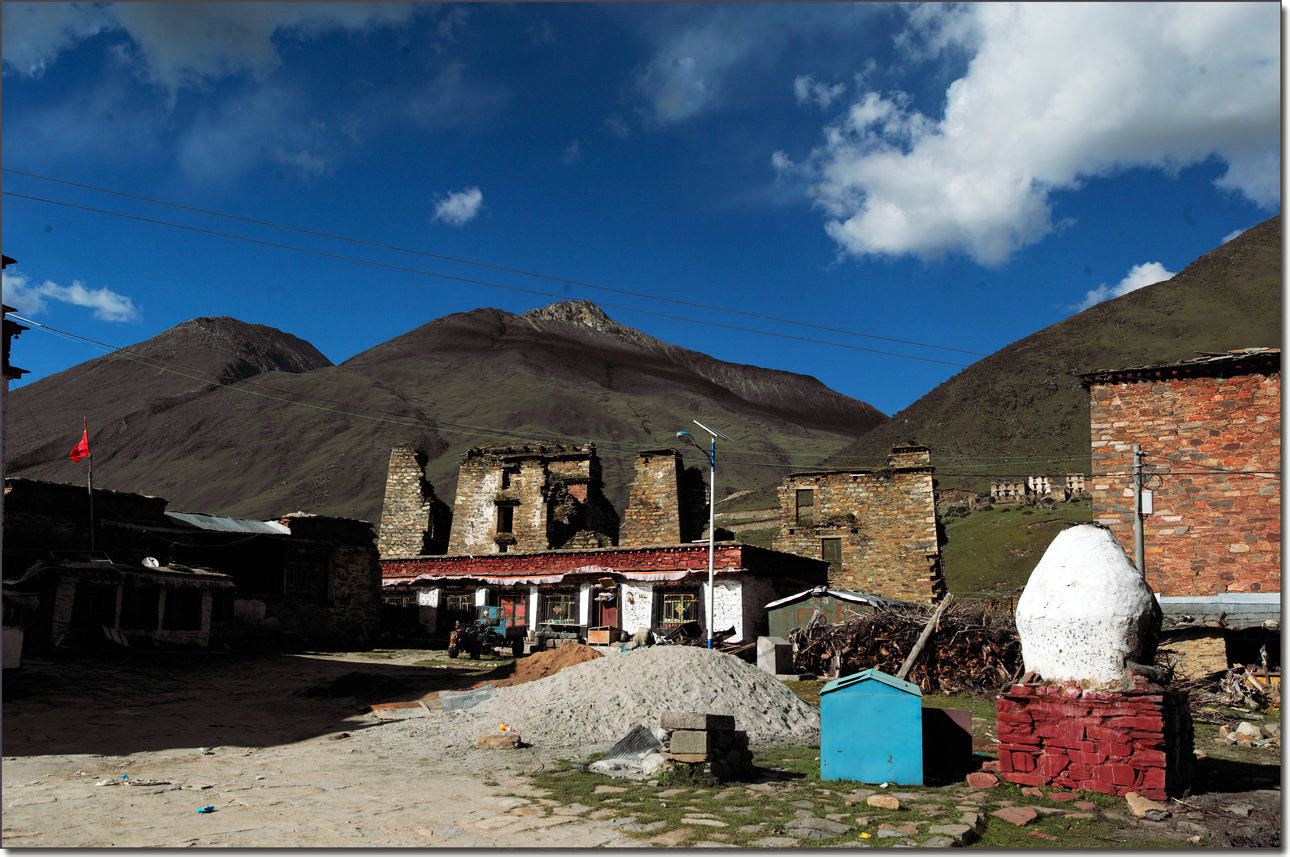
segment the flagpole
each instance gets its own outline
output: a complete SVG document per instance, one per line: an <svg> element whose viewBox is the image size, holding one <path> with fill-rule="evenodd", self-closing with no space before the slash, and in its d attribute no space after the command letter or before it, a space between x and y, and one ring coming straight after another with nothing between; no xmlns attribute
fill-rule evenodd
<svg viewBox="0 0 1290 857"><path fill-rule="evenodd" d="M88 469L87 484L87 488L89 500L89 549L92 554L95 549L94 518L92 476L92 452L89 452L87 446ZM88 432L87 419L83 417L84 436L88 438Z"/></svg>

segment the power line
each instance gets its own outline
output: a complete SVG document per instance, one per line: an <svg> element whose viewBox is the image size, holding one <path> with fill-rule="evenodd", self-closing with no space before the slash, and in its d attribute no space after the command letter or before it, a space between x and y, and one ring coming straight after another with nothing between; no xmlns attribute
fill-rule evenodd
<svg viewBox="0 0 1290 857"><path fill-rule="evenodd" d="M123 192L9 168L0 168L5 172L93 191L207 215L211 215L250 224L297 232L303 234L464 264L556 282L711 311L721 312L864 338L979 356L989 356L985 353L940 345L880 336L729 308L715 306L590 283L415 249L398 246L240 216Z"/></svg>
<svg viewBox="0 0 1290 857"><path fill-rule="evenodd" d="M474 279L306 248L151 218L7 191L2 194L12 197L183 230L343 261L458 282L565 300L567 295ZM905 354L830 341L726 324L700 319L667 314L620 305L603 303L605 307L672 320L735 331L776 337L791 340L938 364L965 367L971 364Z"/></svg>

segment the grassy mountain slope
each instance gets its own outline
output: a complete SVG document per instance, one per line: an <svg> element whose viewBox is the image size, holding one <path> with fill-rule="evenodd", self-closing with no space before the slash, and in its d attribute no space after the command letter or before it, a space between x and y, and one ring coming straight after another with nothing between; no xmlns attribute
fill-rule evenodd
<svg viewBox="0 0 1290 857"><path fill-rule="evenodd" d="M1022 339L974 363L828 460L827 466L879 466L893 444L911 439L931 446L941 486L988 489L990 474L1026 475L1089 471L1089 394L1073 374L1095 368L1115 368L1166 362L1195 356L1199 352L1281 344L1281 221L1279 216L1253 228L1193 262L1173 278L1092 307Z"/></svg>
<svg viewBox="0 0 1290 857"><path fill-rule="evenodd" d="M8 429L6 475L69 482L83 481L86 466L67 460L82 413L90 417L95 486L167 497L172 509L261 518L297 510L378 520L390 447L405 440L429 452L428 475L438 494L451 503L459 458L467 448L488 442L549 437L596 443L605 465L606 490L621 512L638 450L680 444L674 433L696 418L728 430L739 453L722 456L719 495L778 476L784 466L811 465L884 418L872 407L829 390L813 378L727 363L668 345L610 320L591 304L553 305L523 316L479 309L433 322L335 366L294 336L229 319L195 319L128 350L131 356L148 355L152 366L110 354L22 388ZM686 447L688 464L707 463L697 451ZM180 376L155 368L185 366Z"/></svg>

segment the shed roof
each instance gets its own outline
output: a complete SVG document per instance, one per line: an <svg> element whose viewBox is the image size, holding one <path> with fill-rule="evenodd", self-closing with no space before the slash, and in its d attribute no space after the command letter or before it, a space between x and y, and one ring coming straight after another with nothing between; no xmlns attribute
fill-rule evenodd
<svg viewBox="0 0 1290 857"><path fill-rule="evenodd" d="M885 673L875 668L871 668L849 676L839 678L827 684L820 691L821 697L825 694L867 681L874 681L902 692L921 697L921 689L916 685Z"/></svg>
<svg viewBox="0 0 1290 857"><path fill-rule="evenodd" d="M280 522L239 519L195 513L168 512L164 514L170 518L197 528L210 531L244 533L291 534L290 528Z"/></svg>
<svg viewBox="0 0 1290 857"><path fill-rule="evenodd" d="M1259 627L1279 627L1281 616L1281 596L1279 592L1259 593L1222 593L1206 596L1157 596L1163 615L1162 627L1167 630L1203 626L1229 628L1235 630Z"/></svg>
<svg viewBox="0 0 1290 857"><path fill-rule="evenodd" d="M820 586L793 594L764 605L766 610L798 602L811 597L818 597L831 596L839 600L862 604L867 604L877 606L901 606L909 603L883 596L844 589L836 589L824 586Z"/></svg>

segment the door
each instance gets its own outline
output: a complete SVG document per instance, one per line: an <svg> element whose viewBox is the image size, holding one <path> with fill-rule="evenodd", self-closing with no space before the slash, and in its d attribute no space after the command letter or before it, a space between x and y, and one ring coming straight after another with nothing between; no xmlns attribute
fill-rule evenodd
<svg viewBox="0 0 1290 857"><path fill-rule="evenodd" d="M526 611L527 593L499 593L498 598L498 606L500 606L503 620L507 626L527 626Z"/></svg>
<svg viewBox="0 0 1290 857"><path fill-rule="evenodd" d="M592 626L618 628L618 605L616 592L602 592L597 593L595 597L596 612Z"/></svg>

